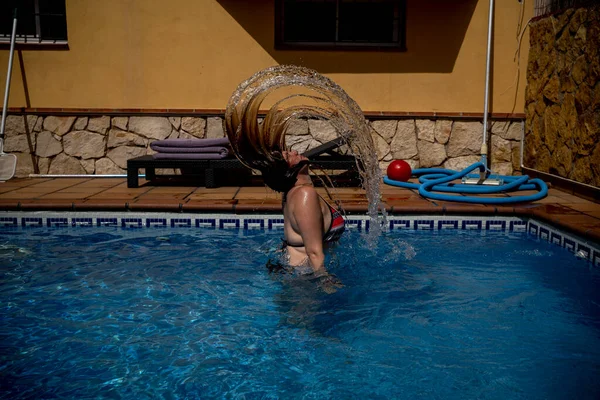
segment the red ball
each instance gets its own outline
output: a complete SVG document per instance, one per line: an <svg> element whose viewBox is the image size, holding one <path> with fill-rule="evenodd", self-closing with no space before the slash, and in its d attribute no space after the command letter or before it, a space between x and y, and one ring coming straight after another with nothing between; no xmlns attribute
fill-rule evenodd
<svg viewBox="0 0 600 400"><path fill-rule="evenodd" d="M402 160L395 160L391 163L390 163L387 169L387 174L388 178L392 180L405 182L409 180L412 174L412 170L410 165L406 161Z"/></svg>

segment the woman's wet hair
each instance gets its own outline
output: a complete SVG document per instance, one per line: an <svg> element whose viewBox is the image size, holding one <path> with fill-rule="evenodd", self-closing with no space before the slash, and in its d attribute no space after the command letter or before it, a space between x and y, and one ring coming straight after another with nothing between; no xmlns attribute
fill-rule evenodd
<svg viewBox="0 0 600 400"><path fill-rule="evenodd" d="M289 126L297 120L312 118L330 119L335 111L327 107L316 105L284 105L285 100L302 98L309 99L318 104L328 104L325 98L308 95L292 95L276 102L268 111L263 119L259 122L259 109L264 99L277 88L287 86L291 71L290 67L281 66L264 70L240 84L229 100L225 113L224 128L235 155L247 167L260 171L263 176L265 184L276 191L284 193L294 186L298 173L306 162L290 167L283 155L284 151L289 151L285 142L285 134ZM296 77L306 75L306 79L311 79L313 72L307 69L293 68Z"/></svg>
<svg viewBox="0 0 600 400"><path fill-rule="evenodd" d="M311 124L314 120L325 121L331 126L352 152L360 161L356 165L369 200L369 212L377 212L380 199L379 185L381 172L373 140L376 134L365 118L364 114L357 103L335 82L311 69L292 65L277 65L257 72L238 86L230 97L225 110L223 126L235 155L243 164L252 169L259 170L263 174L265 183L274 190L285 193L295 185L299 168L290 168L282 154L290 149L285 144L285 135L288 129L298 123L311 129ZM258 112L263 102L270 94L278 91L279 95L275 96L264 116ZM324 188L333 185L331 181L325 182L321 179ZM328 175L323 172L319 177Z"/></svg>
<svg viewBox="0 0 600 400"><path fill-rule="evenodd" d="M313 70L302 67L289 65L279 65L259 71L239 85L230 98L226 107L223 125L234 154L245 165L262 173L268 186L277 191L285 192L294 185L298 170L289 166L282 154L290 149L285 144L285 135L289 127L299 121L318 120L327 121L350 147L354 151L353 145L357 130L365 133L361 140L373 141L363 113L359 106L334 82ZM263 117L259 111L265 99L279 89L283 89L282 96L272 96L274 100ZM379 167L374 160L372 170L379 172ZM360 173L364 168L357 164Z"/></svg>
<svg viewBox="0 0 600 400"><path fill-rule="evenodd" d="M285 193L291 189L295 184L297 180L297 176L301 169L310 162L304 160L292 167L283 159L284 163L279 162L275 162L272 167L261 171L265 184L274 190L283 193Z"/></svg>

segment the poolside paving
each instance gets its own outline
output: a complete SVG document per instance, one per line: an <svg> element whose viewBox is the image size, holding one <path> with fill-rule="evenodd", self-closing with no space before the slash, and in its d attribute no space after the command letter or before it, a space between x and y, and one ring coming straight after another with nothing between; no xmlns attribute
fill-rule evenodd
<svg viewBox="0 0 600 400"><path fill-rule="evenodd" d="M82 178L15 178L0 184L0 211L37 211L41 210L64 211L124 211L218 213L281 213L281 195L263 186L233 186L214 188L207 188L189 183L172 185L148 182L140 178L139 188L128 188L125 178L86 177ZM487 215L532 217L596 242L600 244L600 198L588 198L550 186L548 197L535 202L495 205L474 204L426 199L415 190L391 186L381 183L381 197L384 207L390 215ZM330 191L333 197L341 202L346 212L350 214L366 214L368 207L367 195L361 187L339 187ZM324 188L316 189L326 197ZM511 196L507 194L498 194L502 197ZM520 192L514 195L528 194Z"/></svg>

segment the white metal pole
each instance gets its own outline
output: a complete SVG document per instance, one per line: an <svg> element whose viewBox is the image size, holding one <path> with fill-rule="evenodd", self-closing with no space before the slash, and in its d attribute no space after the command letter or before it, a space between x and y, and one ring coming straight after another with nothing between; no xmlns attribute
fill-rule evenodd
<svg viewBox="0 0 600 400"><path fill-rule="evenodd" d="M494 0L490 0L489 5L488 34L486 64L485 83L484 106L483 133L483 140L481 150L482 162L487 165L487 155L488 151L487 146L488 119L489 99L490 74L491 62L491 53L493 30L494 6Z"/></svg>
<svg viewBox="0 0 600 400"><path fill-rule="evenodd" d="M0 153L4 152L3 151L3 142L5 130L6 114L7 114L8 102L10 88L12 69L14 48L15 44L16 33L17 23L17 11L15 8L13 15L13 25L11 37L11 41L9 59L8 69L6 83L4 100L3 107L1 124L0 131Z"/></svg>

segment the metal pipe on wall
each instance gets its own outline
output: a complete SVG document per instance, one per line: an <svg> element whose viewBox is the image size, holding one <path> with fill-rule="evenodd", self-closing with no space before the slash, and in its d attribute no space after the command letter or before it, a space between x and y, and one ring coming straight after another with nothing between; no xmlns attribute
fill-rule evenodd
<svg viewBox="0 0 600 400"><path fill-rule="evenodd" d="M487 143L488 121L489 99L490 74L491 64L491 53L493 30L494 6L494 0L490 0L489 5L488 30L486 63L485 82L484 107L483 132L483 137L481 149L482 161L483 164L487 165L487 156L488 152Z"/></svg>
<svg viewBox="0 0 600 400"><path fill-rule="evenodd" d="M16 39L17 19L17 11L15 8L13 16L13 22L11 38L9 57L8 67L6 81L5 90L2 113L0 129L1 142L0 143L0 152L3 152L3 143L5 132L5 126L7 114L10 89L12 73L13 60L15 43Z"/></svg>

